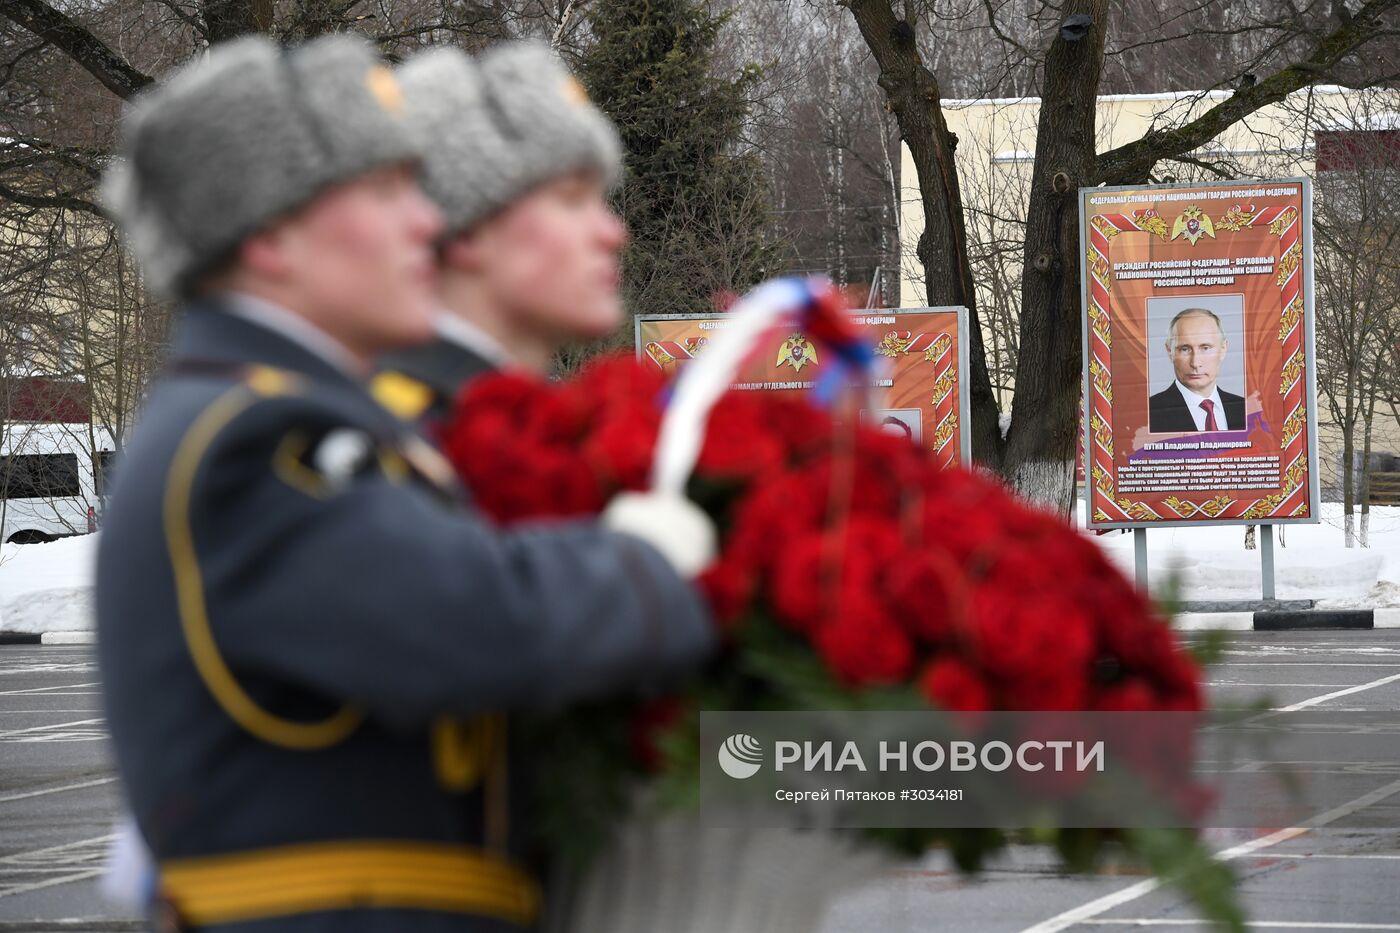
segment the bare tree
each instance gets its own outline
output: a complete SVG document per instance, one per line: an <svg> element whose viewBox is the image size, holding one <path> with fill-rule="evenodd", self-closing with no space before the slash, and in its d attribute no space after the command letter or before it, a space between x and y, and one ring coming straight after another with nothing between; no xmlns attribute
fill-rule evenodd
<svg viewBox="0 0 1400 933"><path fill-rule="evenodd" d="M1108 0L1066 0L1060 5L1038 4L1023 19L1042 27L1034 38L1006 29L1005 3L983 0L986 27L1003 50L993 66L1010 82L1035 73L1040 110L1022 257L1020 336L1011 427L1004 441L997 429L999 411L989 372L967 238L962 191L953 158L956 141L949 132L941 103L942 87L920 46L921 34L938 44L949 21L965 26L970 12L964 8L960 19L945 20L946 6L905 0L898 8L889 0L844 0L880 68L879 79L916 167L926 223L917 251L931 302L966 304L972 309L972 424L974 456L998 468L1020 491L1068 511L1071 505L1080 395L1080 333L1077 188L1102 184L1137 184L1153 181L1159 163L1194 159L1194 153L1237 122L1305 86L1325 80L1365 88L1400 76L1395 43L1398 0L1369 0L1356 8L1320 0L1265 16L1251 3L1222 21L1221 4L1170 4L1172 27L1152 26L1126 44L1108 44L1113 18ZM1140 138L1100 153L1096 144L1096 104L1106 73L1152 46L1156 55L1175 55L1174 43L1223 45L1227 52L1204 58L1195 87L1232 89L1230 95L1197 112L1187 108L1179 120L1165 120Z"/></svg>
<svg viewBox="0 0 1400 933"><path fill-rule="evenodd" d="M1354 515L1359 502L1362 513L1361 544L1365 546L1369 508L1368 485L1375 414L1393 365L1387 325L1399 300L1394 290L1395 266L1400 260L1400 220L1395 217L1394 205L1400 197L1400 155L1390 134L1375 125L1385 102L1365 95L1349 99L1326 117L1333 127L1318 134L1318 208L1315 221L1319 393L1341 435L1340 468L1347 547L1355 546L1357 536Z"/></svg>

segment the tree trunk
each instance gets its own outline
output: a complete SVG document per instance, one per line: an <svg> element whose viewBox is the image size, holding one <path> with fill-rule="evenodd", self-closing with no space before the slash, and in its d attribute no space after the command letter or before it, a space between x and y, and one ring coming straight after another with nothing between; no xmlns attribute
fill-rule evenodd
<svg viewBox="0 0 1400 933"><path fill-rule="evenodd" d="M1355 532L1354 517L1355 495L1354 443L1355 419L1351 417L1341 425L1343 436L1343 495L1345 548L1355 548ZM1349 399L1347 407L1349 412L1352 406Z"/></svg>
<svg viewBox="0 0 1400 933"><path fill-rule="evenodd" d="M888 0L842 0L850 10L880 70L879 81L915 166L926 223L915 251L924 271L926 295L930 305L963 305L969 309L971 432L973 458L994 468L1000 465L1002 447L998 423L999 413L989 378L967 247L959 181L954 160L955 138L949 131L941 109L939 83L922 61L915 39L915 23L896 18Z"/></svg>
<svg viewBox="0 0 1400 933"><path fill-rule="evenodd" d="M1369 548L1370 491L1373 424L1378 388L1371 381L1370 386L1370 397L1367 402L1363 416L1363 442L1359 496L1361 515L1359 533L1359 545L1363 548Z"/></svg>
<svg viewBox="0 0 1400 933"><path fill-rule="evenodd" d="M1068 0L1063 9L1066 23L1053 42L1045 60L1035 162L1028 208L1022 278L1021 351L1017 362L1012 420L1002 470L1020 493L1069 515L1074 501L1074 473L1082 393L1078 188L1097 183L1095 133L1097 95L1102 67L1108 0ZM1086 33L1074 38L1070 16L1087 15L1092 21Z"/></svg>

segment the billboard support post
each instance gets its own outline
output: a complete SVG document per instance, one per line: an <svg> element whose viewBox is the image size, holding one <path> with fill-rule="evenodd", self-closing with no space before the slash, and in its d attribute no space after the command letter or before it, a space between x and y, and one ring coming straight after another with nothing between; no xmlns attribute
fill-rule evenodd
<svg viewBox="0 0 1400 933"><path fill-rule="evenodd" d="M1266 601L1273 601L1275 596L1274 539L1274 529L1272 524L1263 524L1261 528L1262 533L1261 554L1262 598Z"/></svg>
<svg viewBox="0 0 1400 933"><path fill-rule="evenodd" d="M1135 576L1137 587L1146 595L1149 590L1147 555L1147 528L1137 526L1134 530Z"/></svg>

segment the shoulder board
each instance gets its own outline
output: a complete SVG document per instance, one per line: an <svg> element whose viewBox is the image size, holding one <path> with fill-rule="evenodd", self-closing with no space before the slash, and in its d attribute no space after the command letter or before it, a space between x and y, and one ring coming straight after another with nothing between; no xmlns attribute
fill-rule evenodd
<svg viewBox="0 0 1400 933"><path fill-rule="evenodd" d="M253 365L246 368L244 375L244 383L257 395L267 397L291 394L298 389L299 378L296 374L276 368L259 365Z"/></svg>
<svg viewBox="0 0 1400 933"><path fill-rule="evenodd" d="M375 376L370 384L371 395L385 408L402 420L415 421L421 417L431 404L435 394L433 389L425 383L395 371L385 371Z"/></svg>

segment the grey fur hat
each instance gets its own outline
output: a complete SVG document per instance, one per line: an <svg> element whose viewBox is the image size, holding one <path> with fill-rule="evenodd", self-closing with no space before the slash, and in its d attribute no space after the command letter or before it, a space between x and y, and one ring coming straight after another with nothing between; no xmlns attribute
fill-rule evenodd
<svg viewBox="0 0 1400 933"><path fill-rule="evenodd" d="M382 166L418 159L422 150L404 118L404 102L396 79L366 41L342 35L322 38L286 51L263 37L249 37L214 47L206 57L181 67L137 99L124 116L117 159L103 178L103 197L142 268L149 290L166 296L187 295L196 278L227 258L241 241L274 220L308 203L324 188Z"/></svg>
<svg viewBox="0 0 1400 933"><path fill-rule="evenodd" d="M474 61L463 52L443 46L412 57L399 68L409 120L425 142L423 187L442 209L450 232L465 230L545 181L582 169L596 169L610 186L621 178L622 146L612 122L590 102L584 89L548 47L537 42L514 42L496 46Z"/></svg>

